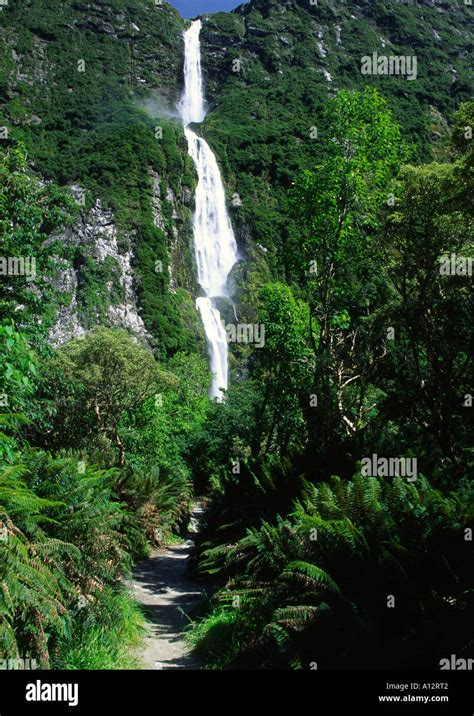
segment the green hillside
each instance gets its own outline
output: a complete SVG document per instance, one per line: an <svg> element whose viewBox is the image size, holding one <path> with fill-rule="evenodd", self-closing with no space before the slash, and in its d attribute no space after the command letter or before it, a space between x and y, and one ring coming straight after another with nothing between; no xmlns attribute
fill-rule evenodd
<svg viewBox="0 0 474 716"><path fill-rule="evenodd" d="M266 258L274 272L283 278L292 279L286 244L295 228L288 216L287 195L296 173L311 166L325 155L328 143L322 112L326 99L342 88L377 87L387 100L403 130L404 139L413 144L413 159L422 160L442 156L454 111L472 95L472 56L473 44L472 9L461 2L443 2L424 0L414 3L391 0L336 2L324 0L312 5L308 0L254 0L230 12L207 17L202 32L203 53L211 111L206 123L206 133L218 153L228 182L230 195L237 191L243 205L234 211L234 220L241 229L243 239L251 237L249 251L253 257L257 253L253 242L263 245L267 251ZM417 76L415 82L399 76L365 76L361 74L361 58L374 52L383 55L417 56ZM241 62L237 72L235 61Z"/></svg>
<svg viewBox="0 0 474 716"><path fill-rule="evenodd" d="M77 184L85 190L83 201L87 210L98 197L113 213L122 252L131 246L135 254L136 288L146 326L156 339L159 351L165 353L195 342L196 326L192 325L192 339L182 326L186 314L194 318L191 297L187 289L194 289L194 281L190 273L190 229L191 206L180 199L185 191L190 198L195 179L180 124L171 114L180 91L182 68L182 32L184 22L176 11L168 5L156 6L152 1L96 3L71 1L61 2L25 1L6 6L0 15L3 58L0 85L4 120L11 142L22 142L36 171L45 179L64 185ZM105 285L114 279L114 266L97 266L84 245L75 247L72 260L75 267L87 264L78 288L79 317L86 327L102 321L108 304L114 302L114 291L106 292ZM181 290L170 296L168 274L173 206L166 200L166 189L171 189L178 202L180 233L179 254L187 257L185 262L177 260L176 283ZM161 189L161 227L152 218L152 173L158 178ZM103 303L102 314L95 311L96 303ZM160 273L155 270L156 262L160 262Z"/></svg>
<svg viewBox="0 0 474 716"><path fill-rule="evenodd" d="M186 23L168 3L156 4L150 0L102 2L20 0L3 8L0 15L1 43L4 58L0 72L0 87L3 115L11 141L24 143L33 167L46 179L62 185L76 184L86 189L85 206L89 209L98 197L111 210L118 232L118 251L133 250L135 288L140 314L161 355L192 347L203 338L194 313L192 296L196 290L191 242L192 189L195 179L180 124L173 115L182 88L182 31ZM255 0L232 12L204 17L202 50L210 112L203 130L216 151L226 179L232 216L247 263L234 269L234 285L247 284L247 298L238 289L235 296L243 316L251 317L256 288L270 275L295 281L291 248L298 232L288 207L288 191L298 173L324 158L328 146L322 110L327 99L342 87L377 86L388 101L403 129L404 139L413 144L413 158L442 157L453 112L469 95L469 53L472 48L470 9L462 3L330 2ZM79 321L86 327L107 321L108 306L123 300L116 255L100 266L82 240L67 257L78 275L76 294ZM396 77L365 77L360 72L360 57L375 52L418 56L417 81ZM153 175L160 194L158 222L153 216ZM170 294L170 269L174 288Z"/></svg>

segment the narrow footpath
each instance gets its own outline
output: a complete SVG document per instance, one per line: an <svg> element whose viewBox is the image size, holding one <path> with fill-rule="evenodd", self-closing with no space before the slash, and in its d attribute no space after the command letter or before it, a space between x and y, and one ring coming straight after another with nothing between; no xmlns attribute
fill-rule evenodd
<svg viewBox="0 0 474 716"><path fill-rule="evenodd" d="M145 669L196 669L200 666L190 654L183 635L183 630L189 622L188 615L200 600L201 590L186 573L186 561L191 549L202 509L201 505L196 505L193 510L187 540L179 544L154 550L150 558L136 565L131 586L135 598L143 607L148 622L146 638L137 656Z"/></svg>

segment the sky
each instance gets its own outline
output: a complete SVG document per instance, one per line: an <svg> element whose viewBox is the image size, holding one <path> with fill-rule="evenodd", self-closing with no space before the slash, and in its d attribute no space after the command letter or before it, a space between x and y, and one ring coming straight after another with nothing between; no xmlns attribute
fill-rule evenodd
<svg viewBox="0 0 474 716"><path fill-rule="evenodd" d="M244 0L168 0L170 4L177 8L183 17L189 18L204 13L208 13L222 11L228 11L236 7L244 2Z"/></svg>

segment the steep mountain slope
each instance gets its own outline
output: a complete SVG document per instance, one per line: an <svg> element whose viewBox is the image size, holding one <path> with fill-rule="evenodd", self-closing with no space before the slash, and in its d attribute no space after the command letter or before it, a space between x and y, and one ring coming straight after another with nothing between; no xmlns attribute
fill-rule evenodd
<svg viewBox="0 0 474 716"><path fill-rule="evenodd" d="M0 16L3 57L0 85L4 122L9 134L4 146L13 141L24 142L34 168L46 179L74 186L74 194L83 211L80 220L63 237L73 261L61 266L63 275L57 280L64 293L59 323L52 332L58 342L98 322L124 325L143 337L152 335L159 351L163 353L194 346L199 325L194 313L191 244L192 187L195 180L180 124L172 112L181 89L182 61L182 31L185 22L170 5L156 5L149 0L113 0L109 2L23 0L4 7Z"/></svg>
<svg viewBox="0 0 474 716"><path fill-rule="evenodd" d="M441 154L453 111L472 94L473 9L462 1L424 0L409 2L390 0L353 0L336 3L328 0L311 3L307 0L253 0L231 12L207 17L202 32L203 60L207 76L207 93L212 109L207 121L207 135L221 159L231 195L237 193L240 199L234 211L234 220L240 227L241 240L251 236L255 243L247 243L247 252L260 264L264 258L274 271L287 278L285 244L294 227L288 217L287 194L296 173L324 155L326 143L322 115L325 100L339 88L359 88L368 84L377 86L388 100L404 130L404 139L414 143L414 157L418 160ZM416 76L411 79L401 76L368 76L361 73L361 58L374 52L384 56L394 55L417 59ZM263 245L265 257L255 244Z"/></svg>
<svg viewBox="0 0 474 716"><path fill-rule="evenodd" d="M191 224L196 176L174 108L182 90L183 29L187 24L168 3L157 4L151 0L19 0L0 9L0 105L8 136L0 140L4 149L17 140L25 143L31 164L42 178L72 187L82 214L62 238L69 257L58 263L59 319L52 336L57 343L99 322L123 325L152 343L161 355L205 345L194 303L196 289ZM238 290L240 316L251 318L257 287L272 274L291 279L285 247L292 244L296 230L288 209L288 191L297 174L325 155L325 141L322 113L326 98L340 88L376 84L389 101L418 158L442 153L450 118L460 102L469 96L472 9L460 0L407 2L355 0L335 3L330 0L253 0L233 11L204 17L201 37L209 113L203 129L222 166L239 243L248 261L237 264L231 276ZM417 57L417 77L412 81L400 76L362 76L360 58L373 52Z"/></svg>

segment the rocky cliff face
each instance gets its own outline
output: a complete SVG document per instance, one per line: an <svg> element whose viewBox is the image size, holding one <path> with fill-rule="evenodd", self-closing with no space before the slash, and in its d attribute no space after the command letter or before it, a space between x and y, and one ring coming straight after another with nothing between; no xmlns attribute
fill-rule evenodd
<svg viewBox="0 0 474 716"><path fill-rule="evenodd" d="M60 259L60 267L55 281L57 290L63 295L64 299L58 307L56 323L50 334L53 345L61 344L73 337L79 337L95 324L104 324L128 329L138 337L146 341L150 338L143 321L138 312L132 268L133 256L132 248L121 253L118 244L118 232L113 212L102 207L100 199L97 199L92 208L81 216L60 238L64 245L75 250L76 260L73 265ZM108 276L92 299L88 314L84 312L86 299L82 291L84 265L88 259L95 262L99 270L106 270ZM81 188L76 185L73 190L81 192Z"/></svg>
<svg viewBox="0 0 474 716"><path fill-rule="evenodd" d="M59 345L72 338L81 336L95 325L125 328L142 341L151 344L153 339L144 322L137 297L133 232L120 231L113 211L104 207L99 197L89 210L82 210L78 219L58 237L63 245L74 258L70 262L58 257L58 271L55 280L56 289L61 296L57 310L57 319L50 335L53 345ZM157 173L150 169L152 181L152 194L151 205L154 225L168 236L168 242L170 259L168 266L170 292L175 293L182 285L192 293L195 289L192 273L189 267L189 254L182 242L183 237L191 238L192 195L190 189L184 189L179 199ZM71 188L75 197L80 201L84 194L83 188L74 184ZM91 275L95 271L97 279L93 292L89 292ZM158 274L165 270L162 262L158 260L155 269Z"/></svg>

